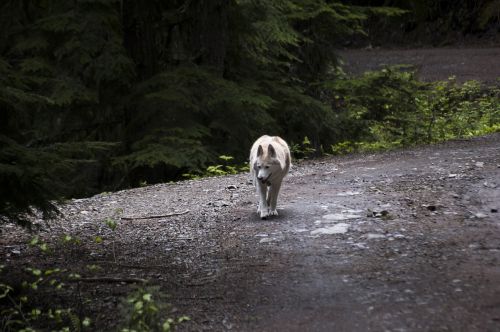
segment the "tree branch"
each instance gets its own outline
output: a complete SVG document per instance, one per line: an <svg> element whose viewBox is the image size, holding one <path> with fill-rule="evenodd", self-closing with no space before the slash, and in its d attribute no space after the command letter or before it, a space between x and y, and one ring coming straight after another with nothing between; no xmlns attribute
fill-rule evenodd
<svg viewBox="0 0 500 332"><path fill-rule="evenodd" d="M117 283L121 282L128 283L143 283L147 282L147 280L138 278L128 278L106 277L100 277L84 278L80 277L82 278L71 279L68 281L73 282L88 282L93 283L91 282L112 283Z"/></svg>

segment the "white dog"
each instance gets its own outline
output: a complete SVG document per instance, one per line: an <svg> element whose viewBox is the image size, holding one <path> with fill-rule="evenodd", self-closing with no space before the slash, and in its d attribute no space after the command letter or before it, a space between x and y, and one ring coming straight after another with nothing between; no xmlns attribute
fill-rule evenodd
<svg viewBox="0 0 500 332"><path fill-rule="evenodd" d="M272 137L265 135L256 140L251 149L250 156L250 168L253 179L256 186L259 197L259 203L257 211L262 219L266 218L273 215L279 215L276 209L277 203L277 199L283 179L288 172L291 165L291 157L289 148L287 144L284 140L277 136Z"/></svg>

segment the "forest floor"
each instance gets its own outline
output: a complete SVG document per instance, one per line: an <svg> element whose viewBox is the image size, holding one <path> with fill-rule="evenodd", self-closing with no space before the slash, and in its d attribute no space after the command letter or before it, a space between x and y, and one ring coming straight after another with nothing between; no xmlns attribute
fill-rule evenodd
<svg viewBox="0 0 500 332"><path fill-rule="evenodd" d="M399 48L388 49L380 48L348 49L337 51L343 62L347 73L358 75L368 70L377 70L389 65L407 64L413 66L419 78L426 81L446 80L454 75L459 83L469 80L476 80L492 84L500 84L500 46L485 46L479 47L457 47L435 48L413 48L409 49Z"/></svg>
<svg viewBox="0 0 500 332"><path fill-rule="evenodd" d="M247 174L209 178L170 184L162 184L72 200L62 207L63 216L38 235L52 248L48 254L26 244L33 236L13 226L2 226L0 254L7 273L2 279L14 284L26 277L22 269L30 266L46 269L58 266L77 272L85 279L67 286L58 292L40 289L47 294L41 302L75 306L85 315L93 317L93 330L111 330L122 315L119 301L135 287L130 278L146 279L149 285L158 285L172 305L172 316L188 315L191 320L180 325L179 330L198 331L500 331L500 133L487 136L389 152L333 157L296 163L284 183L278 205L279 216L263 221L256 215L256 194ZM61 244L61 238L68 234L81 241L73 246ZM106 218L115 218L119 223L113 232L105 223ZM164 215L160 218L126 219ZM166 216L174 211L183 214ZM104 242L95 243L98 235Z"/></svg>

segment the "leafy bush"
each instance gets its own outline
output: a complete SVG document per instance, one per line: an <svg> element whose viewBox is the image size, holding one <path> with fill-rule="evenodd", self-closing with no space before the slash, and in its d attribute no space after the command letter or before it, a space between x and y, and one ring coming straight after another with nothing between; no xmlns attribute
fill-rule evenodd
<svg viewBox="0 0 500 332"><path fill-rule="evenodd" d="M339 80L328 85L333 95L341 97L334 99L342 119L342 126L345 130L343 138L337 143L332 145L332 152L336 154L352 152L358 150L375 150L414 145L422 142L431 143L451 139L491 133L499 130L500 118L500 88L484 86L474 80L457 85L454 78L442 82L425 83L417 81L412 72L401 71L401 67L391 67L378 72L369 72L357 78Z"/></svg>
<svg viewBox="0 0 500 332"><path fill-rule="evenodd" d="M316 153L317 152L315 148L311 147L311 142L307 136L305 136L301 144L299 144L291 142L290 145L290 151L294 158L300 159L304 159L308 158L313 157Z"/></svg>
<svg viewBox="0 0 500 332"><path fill-rule="evenodd" d="M184 173L183 176L186 179L198 179L203 177L218 176L236 174L249 171L249 167L247 163L240 163L238 164L234 162L234 157L226 155L220 155L219 160L220 164L208 166L204 171L196 171L192 173Z"/></svg>

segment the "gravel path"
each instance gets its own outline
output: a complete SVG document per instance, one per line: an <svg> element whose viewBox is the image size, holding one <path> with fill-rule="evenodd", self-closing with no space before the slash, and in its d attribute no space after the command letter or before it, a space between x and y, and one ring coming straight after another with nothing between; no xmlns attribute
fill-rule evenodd
<svg viewBox="0 0 500 332"><path fill-rule="evenodd" d="M367 70L374 70L379 69L387 65L408 64L414 66L420 78L426 81L446 80L451 76L456 76L457 82L463 82L469 80L476 80L485 82L491 84L499 84L500 72L500 47L487 47L483 48L430 48L408 49L363 49L339 50L338 53L345 64L345 70L349 73L358 75Z"/></svg>
<svg viewBox="0 0 500 332"><path fill-rule="evenodd" d="M178 329L189 331L500 331L500 325L500 193L500 133L485 137L393 152L332 158L298 163L285 182L278 206L279 217L261 221L255 212L256 196L246 174L172 184L163 184L71 201L63 209L65 217L40 234L52 249L52 255L44 255L38 250L25 244L31 236L13 227L4 227L0 244L0 254L11 279L16 279L27 265L45 268L58 264L87 277L140 278L160 287L174 307L174 315L185 314L193 318ZM113 329L119 304L118 298L134 289L131 284L103 282L90 284L82 283L78 289L84 301L83 311L92 318L97 330ZM81 243L70 250L59 242L64 233L81 239ZM57 299L71 303L76 286L72 283ZM120 220L118 216L137 217L165 215L178 211L185 214L146 219ZM103 223L109 216L120 221L114 233ZM88 265L97 265L99 269L88 271ZM96 236L101 236L103 243L95 243Z"/></svg>

